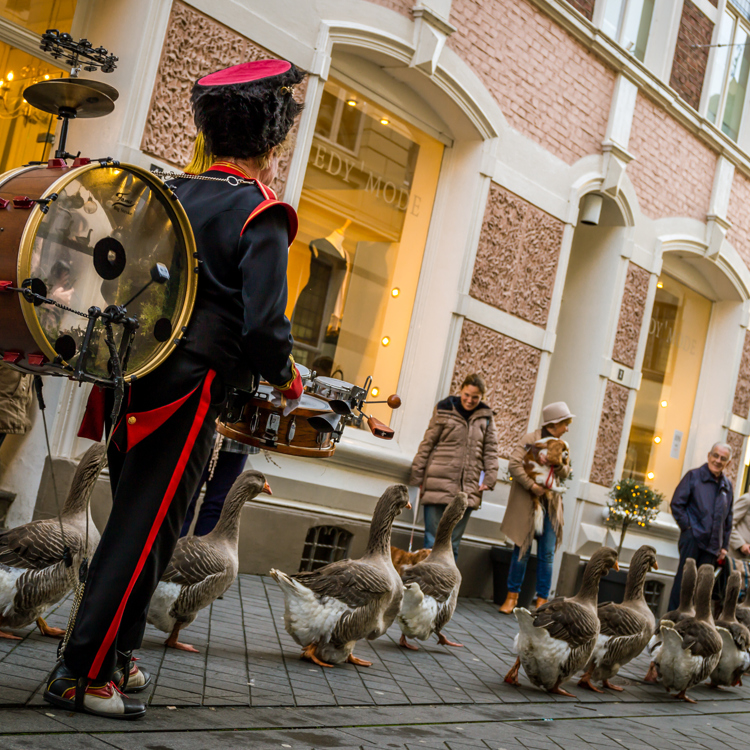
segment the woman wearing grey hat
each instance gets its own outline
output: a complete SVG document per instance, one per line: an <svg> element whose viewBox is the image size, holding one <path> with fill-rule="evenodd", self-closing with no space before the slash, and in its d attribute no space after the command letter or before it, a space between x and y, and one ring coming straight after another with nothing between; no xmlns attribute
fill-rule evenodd
<svg viewBox="0 0 750 750"><path fill-rule="evenodd" d="M532 541L537 539L537 574L535 608L548 600L551 586L554 555L557 546L562 539L563 519L562 496L548 491L542 486L533 481L524 468L524 461L531 446L545 438L561 438L568 430L573 417L565 402L556 402L543 407L543 423L541 429L526 434L511 455L507 466L513 482L500 531L515 544L508 575L506 600L498 610L504 614L510 614L516 606L524 579ZM570 474L570 461L564 465L552 466L556 479L564 479ZM536 533L535 514L539 505L544 512L542 534ZM543 464L547 459L542 455L539 459Z"/></svg>

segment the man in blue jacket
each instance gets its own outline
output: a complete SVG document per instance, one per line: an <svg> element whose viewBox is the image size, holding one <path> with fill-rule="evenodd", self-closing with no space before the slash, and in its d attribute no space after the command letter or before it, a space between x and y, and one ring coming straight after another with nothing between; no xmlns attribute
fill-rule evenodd
<svg viewBox="0 0 750 750"><path fill-rule="evenodd" d="M680 556L668 607L670 611L678 608L683 567L687 558L694 558L698 567L703 564L715 565L723 560L727 553L732 525L733 488L730 480L723 473L732 455L732 448L725 443L716 443L710 450L706 463L700 467L687 472L676 489L671 502L672 514L681 531L678 545Z"/></svg>

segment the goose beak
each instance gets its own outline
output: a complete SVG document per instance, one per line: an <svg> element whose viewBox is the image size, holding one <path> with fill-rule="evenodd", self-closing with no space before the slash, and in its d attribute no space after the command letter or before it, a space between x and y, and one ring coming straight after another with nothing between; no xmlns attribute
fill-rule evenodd
<svg viewBox="0 0 750 750"><path fill-rule="evenodd" d="M267 482L265 482L263 487L261 491L262 493L270 495L273 495L271 488Z"/></svg>
<svg viewBox="0 0 750 750"><path fill-rule="evenodd" d="M655 561L654 561L652 566L654 570L658 570L659 568L658 563Z"/></svg>
<svg viewBox="0 0 750 750"><path fill-rule="evenodd" d="M619 571L619 564L617 560L615 560L613 568L615 571Z"/></svg>
<svg viewBox="0 0 750 750"><path fill-rule="evenodd" d="M408 509L412 509L412 506L410 502L407 502L406 508Z"/></svg>

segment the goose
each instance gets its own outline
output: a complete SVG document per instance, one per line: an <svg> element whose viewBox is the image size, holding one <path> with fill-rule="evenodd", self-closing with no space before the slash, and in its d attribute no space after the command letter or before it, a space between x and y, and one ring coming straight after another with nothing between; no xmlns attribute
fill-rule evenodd
<svg viewBox="0 0 750 750"><path fill-rule="evenodd" d="M89 448L80 461L59 518L37 520L0 533L0 627L21 628L35 622L43 636L62 638L66 631L48 626L43 617L44 612L58 602L76 586L78 566L84 557L91 559L101 537L91 517L88 499L91 488L96 481L105 451L104 445L96 444ZM65 545L70 549L73 565L66 566L64 558ZM0 630L0 638L17 639L21 637ZM64 529L64 540L60 526L61 521ZM88 546L86 541L88 527Z"/></svg>
<svg viewBox="0 0 750 750"><path fill-rule="evenodd" d="M687 696L687 690L706 679L714 670L719 663L722 649L722 637L717 632L711 612L711 596L714 584L714 567L708 563L699 567L695 596L696 613L694 617L685 619L674 625L664 621L661 626L662 646L655 659L658 671L664 685L668 691L674 689L678 691L676 698L692 703L697 702Z"/></svg>
<svg viewBox="0 0 750 750"><path fill-rule="evenodd" d="M190 536L179 539L172 557L152 597L147 617L148 622L169 635L165 643L167 647L197 653L196 647L178 641L179 632L195 620L199 612L225 593L236 579L238 572L238 547L240 514L245 502L252 500L260 493L272 494L263 474L257 471L250 470L241 474L235 481L226 497L217 526L206 536Z"/></svg>
<svg viewBox="0 0 750 750"><path fill-rule="evenodd" d="M505 677L505 682L517 686L519 668L522 664L526 675L533 684L555 694L574 697L560 685L587 663L597 642L600 627L597 615L597 599L600 579L612 569L618 570L617 553L609 547L602 547L593 554L585 569L580 590L573 598L558 597L538 607L533 614L524 608L515 608L514 613L519 625L519 631L513 643L518 657L514 665Z"/></svg>
<svg viewBox="0 0 750 750"><path fill-rule="evenodd" d="M696 561L692 558L687 558L684 565L680 593L680 598L678 608L667 613L661 617L648 644L647 649L652 658L649 668L643 681L655 683L659 680L655 660L662 646L661 625L665 623L676 624L681 621L695 616L694 597L697 574Z"/></svg>
<svg viewBox="0 0 750 750"><path fill-rule="evenodd" d="M655 549L645 544L635 552L632 558L627 578L624 599L621 604L609 602L599 605L597 612L600 623L600 634L585 673L578 684L598 692L604 692L592 684L592 680L601 680L604 687L621 692L623 688L612 684L609 679L617 674L621 667L639 655L646 646L654 630L655 618L644 599L644 587L647 573L652 569L658 569Z"/></svg>
<svg viewBox="0 0 750 750"><path fill-rule="evenodd" d="M352 652L357 641L364 638L372 640L384 634L398 615L405 587L391 561L390 542L392 524L402 509L410 507L406 485L399 484L388 487L377 503L372 520L365 554L358 560L346 559L331 563L317 570L290 576L273 568L270 573L282 590L285 601L285 627L290 636L303 648L301 657L321 666L329 667L336 663L348 662L360 666L370 666L371 662L355 657Z"/></svg>
<svg viewBox="0 0 750 750"><path fill-rule="evenodd" d="M741 676L750 666L750 630L744 625L738 622L736 616L737 602L740 590L741 576L740 571L734 571L729 576L722 613L716 622L716 626L722 639L723 644L719 663L710 676L712 687L742 685Z"/></svg>
<svg viewBox="0 0 750 750"><path fill-rule="evenodd" d="M457 647L463 645L448 640L442 632L455 611L461 580L461 576L453 555L451 538L454 528L463 517L468 505L466 493L459 493L446 508L439 522L433 547L428 557L422 562L404 568L400 576L406 588L397 621L402 632L400 646L418 651L418 646L408 643L407 637L416 638L425 642L435 632L439 644Z"/></svg>
<svg viewBox="0 0 750 750"><path fill-rule="evenodd" d="M750 629L750 588L746 587L745 595L742 601L738 605L736 609L736 620Z"/></svg>

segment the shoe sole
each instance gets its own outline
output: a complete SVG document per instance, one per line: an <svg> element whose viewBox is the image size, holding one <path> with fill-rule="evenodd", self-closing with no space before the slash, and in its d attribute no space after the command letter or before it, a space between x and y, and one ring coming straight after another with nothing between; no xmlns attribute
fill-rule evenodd
<svg viewBox="0 0 750 750"><path fill-rule="evenodd" d="M82 711L78 711L75 706L75 702L69 699L63 698L47 691L45 691L43 695L44 700L53 705L68 711L84 713L105 718L128 720L138 719L144 716L146 712L145 706L142 712L126 714L118 714L95 711L84 706Z"/></svg>
<svg viewBox="0 0 750 750"><path fill-rule="evenodd" d="M148 680L144 685L134 688L128 688L122 691L126 694L134 694L139 693L147 689L151 685L152 679L150 676Z"/></svg>

